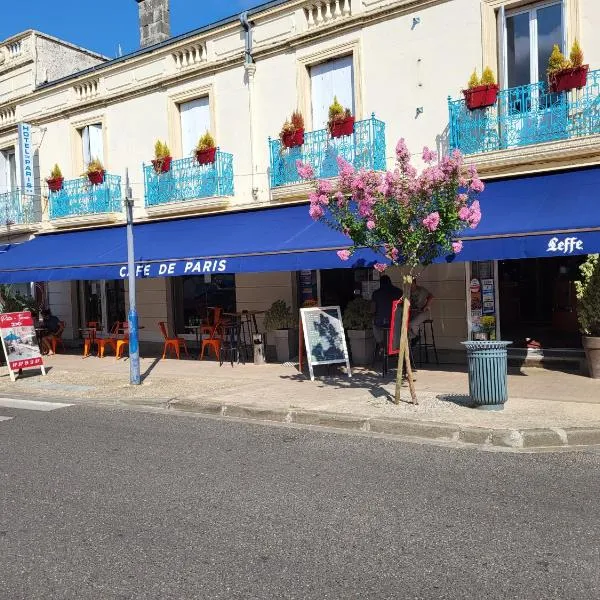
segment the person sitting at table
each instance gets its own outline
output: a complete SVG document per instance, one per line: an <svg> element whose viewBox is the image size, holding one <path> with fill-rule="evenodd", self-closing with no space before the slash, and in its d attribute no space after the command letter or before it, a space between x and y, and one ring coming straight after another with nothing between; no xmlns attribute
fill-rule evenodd
<svg viewBox="0 0 600 600"><path fill-rule="evenodd" d="M385 342L384 337L384 333L385 329L389 329L391 324L391 315L393 302L402 298L403 294L402 290L393 285L389 276L383 274L380 278L380 284L379 289L373 292L371 306L373 315L373 332L376 344L381 348Z"/></svg>
<svg viewBox="0 0 600 600"><path fill-rule="evenodd" d="M60 331L60 322L58 318L51 313L50 309L45 309L42 311L42 315L45 331L41 343L41 347L42 353L51 355L53 354L52 347L52 339Z"/></svg>

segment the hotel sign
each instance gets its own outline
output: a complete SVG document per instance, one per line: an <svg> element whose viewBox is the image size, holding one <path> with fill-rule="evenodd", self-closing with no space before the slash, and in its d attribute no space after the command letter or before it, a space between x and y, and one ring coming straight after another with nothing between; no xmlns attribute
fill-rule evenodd
<svg viewBox="0 0 600 600"><path fill-rule="evenodd" d="M33 195L35 186L33 168L33 148L31 136L31 125L21 122L18 126L18 138L19 154L21 173L21 191L25 194Z"/></svg>

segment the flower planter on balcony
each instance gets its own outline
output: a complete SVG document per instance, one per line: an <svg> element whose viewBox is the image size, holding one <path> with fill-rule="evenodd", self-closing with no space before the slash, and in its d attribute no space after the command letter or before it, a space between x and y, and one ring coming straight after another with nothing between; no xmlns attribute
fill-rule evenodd
<svg viewBox="0 0 600 600"><path fill-rule="evenodd" d="M156 173L158 174L165 173L169 172L171 168L172 156L167 156L162 158L152 160L152 164Z"/></svg>
<svg viewBox="0 0 600 600"><path fill-rule="evenodd" d="M92 185L99 185L103 183L104 182L105 172L104 170L100 171L93 171L88 173L87 175L89 180Z"/></svg>
<svg viewBox="0 0 600 600"><path fill-rule="evenodd" d="M300 146L304 145L304 129L299 129L292 132L287 132L283 133L282 138L282 143L284 147L289 148Z"/></svg>
<svg viewBox="0 0 600 600"><path fill-rule="evenodd" d="M557 93L577 88L583 88L586 84L589 65L582 65L581 67L569 68L554 72L549 74L548 79L551 94L552 93Z"/></svg>
<svg viewBox="0 0 600 600"><path fill-rule="evenodd" d="M488 107L496 104L499 87L497 84L491 84L489 85L481 85L463 91L466 105L469 110L473 110Z"/></svg>
<svg viewBox="0 0 600 600"><path fill-rule="evenodd" d="M215 162L216 148L205 149L207 150L196 151L196 159L199 165L203 165L210 164Z"/></svg>
<svg viewBox="0 0 600 600"><path fill-rule="evenodd" d="M46 180L50 191L53 192L57 192L61 190L63 186L64 178L62 177L59 177L55 178L50 178Z"/></svg>
<svg viewBox="0 0 600 600"><path fill-rule="evenodd" d="M329 130L333 138L352 135L354 131L354 126L355 118L352 116L341 119L333 121L329 123Z"/></svg>

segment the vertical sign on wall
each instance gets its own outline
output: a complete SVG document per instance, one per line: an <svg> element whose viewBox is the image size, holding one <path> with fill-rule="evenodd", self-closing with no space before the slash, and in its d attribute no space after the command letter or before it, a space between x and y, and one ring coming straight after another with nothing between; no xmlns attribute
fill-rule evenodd
<svg viewBox="0 0 600 600"><path fill-rule="evenodd" d="M21 173L21 189L22 193L32 195L34 194L33 154L33 150L31 136L31 126L25 122L18 125L18 138L19 154Z"/></svg>

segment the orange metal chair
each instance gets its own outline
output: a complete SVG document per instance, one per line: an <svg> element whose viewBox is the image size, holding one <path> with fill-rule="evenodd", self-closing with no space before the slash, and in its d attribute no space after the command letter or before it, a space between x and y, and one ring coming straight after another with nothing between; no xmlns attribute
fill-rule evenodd
<svg viewBox="0 0 600 600"><path fill-rule="evenodd" d="M219 334L219 330L221 326L221 322L217 322L213 327L210 333L208 338L203 338L202 343L200 356L200 360L203 360L206 347L212 348L218 361L220 357L220 352L222 343L222 339Z"/></svg>
<svg viewBox="0 0 600 600"><path fill-rule="evenodd" d="M95 336L94 343L98 349L98 356L103 359L106 347L111 346L116 355L116 344L118 331L120 327L120 323L118 320L113 326L109 334L107 335Z"/></svg>
<svg viewBox="0 0 600 600"><path fill-rule="evenodd" d="M216 326L220 326L222 321L222 307L213 307L208 310L212 311L212 317L209 322L203 325L201 329L201 335L207 334L211 336Z"/></svg>
<svg viewBox="0 0 600 600"><path fill-rule="evenodd" d="M57 349L57 345L59 342L62 347L63 353L65 350L64 341L63 343L62 335L66 326L65 321L59 321L59 328L57 332L53 334L51 338L51 342L52 352L56 353Z"/></svg>
<svg viewBox="0 0 600 600"><path fill-rule="evenodd" d="M128 348L129 344L129 330L128 325L129 325L127 321L121 323L121 328L123 331L123 337L116 340L116 352L115 352L117 360L122 358L123 352L125 348Z"/></svg>
<svg viewBox="0 0 600 600"><path fill-rule="evenodd" d="M96 338L96 334L99 326L99 322L95 321L91 321L86 324L89 329L84 339L83 357L87 357L91 354L91 350Z"/></svg>
<svg viewBox="0 0 600 600"><path fill-rule="evenodd" d="M169 337L167 330L166 322L159 322L159 327L164 339L164 346L162 358L165 359L168 349L171 353L174 349L177 359L180 359L180 350L182 346L187 356L189 359L189 355L185 339L178 337Z"/></svg>

